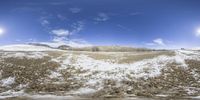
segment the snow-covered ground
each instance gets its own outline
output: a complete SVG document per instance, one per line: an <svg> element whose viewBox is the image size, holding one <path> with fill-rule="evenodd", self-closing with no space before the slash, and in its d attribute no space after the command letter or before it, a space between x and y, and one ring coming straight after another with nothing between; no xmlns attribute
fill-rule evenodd
<svg viewBox="0 0 200 100"><path fill-rule="evenodd" d="M184 68L187 68L188 66L185 61L186 59L193 60L200 60L200 52L196 51L188 50L174 50L175 54L174 56L162 55L155 57L151 59L144 59L136 62L130 63L119 64L112 61L106 60L99 60L92 58L91 57L86 54L88 53L81 52L81 54L77 54L73 52L69 52L61 51L63 52L61 56L52 58L52 62L53 60L61 65L56 70L52 70L50 75L48 77L51 79L58 79L56 83L57 84L62 83L65 81L62 77L61 72L65 70L68 70L69 66L71 67L75 67L75 69L83 70L86 72L78 74L73 78L75 79L86 80L82 87L78 89L69 91L66 92L69 94L78 95L82 95L91 94L96 92L102 89L103 87L104 80L114 80L118 82L125 80L131 80L126 76L128 75L136 80L142 78L146 79L156 77L162 74L161 70L166 69L167 64L175 62ZM39 52L42 51L53 51L53 49L42 47L26 45L13 45L11 46L6 46L0 47L0 50L9 51L37 51L35 52L29 53L29 54L21 52L12 53L6 52L2 54L1 55L2 58L6 58L13 57L22 59L24 57L31 58L40 59L46 56L52 56L44 52ZM6 97L13 96L24 95L23 91L19 91L21 92L19 93L15 91L9 90L8 91L0 93L1 97L1 98ZM15 83L15 77L8 77L8 78L0 80L0 85L3 86L8 86L8 87L14 83ZM120 83L116 85L118 86L122 85ZM122 54L120 53L119 59ZM60 51L55 51L58 52L62 52Z"/></svg>
<svg viewBox="0 0 200 100"><path fill-rule="evenodd" d="M38 46L30 45L22 44L18 44L16 45L12 45L0 46L0 51L54 51L57 49L47 48L49 47Z"/></svg>

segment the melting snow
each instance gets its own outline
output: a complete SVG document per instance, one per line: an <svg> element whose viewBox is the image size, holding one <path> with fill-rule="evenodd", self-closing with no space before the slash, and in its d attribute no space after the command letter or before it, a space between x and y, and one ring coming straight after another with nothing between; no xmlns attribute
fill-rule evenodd
<svg viewBox="0 0 200 100"><path fill-rule="evenodd" d="M117 79L120 76L125 76L121 74L126 74L131 72L134 73L135 73L135 77L142 77L146 76L148 77L152 77L156 76L160 74L160 71L167 63L172 62L175 60L181 60L175 56L176 57L160 56L152 59L148 59L140 61L130 64L119 64L106 62L104 61L96 60L85 55L81 55L77 58L77 62L74 64L72 65L77 66L79 66L83 68L83 69L87 69L93 71L110 72L114 72L119 74L115 75ZM144 71L145 69L148 70L148 73L147 73Z"/></svg>
<svg viewBox="0 0 200 100"><path fill-rule="evenodd" d="M88 87L85 88L81 88L77 91L73 93L77 94L90 94L96 92L96 90L91 88L86 88Z"/></svg>
<svg viewBox="0 0 200 100"><path fill-rule="evenodd" d="M4 99L12 97L21 96L25 95L24 94L24 90L19 91L9 90L8 91L0 93L0 99Z"/></svg>
<svg viewBox="0 0 200 100"><path fill-rule="evenodd" d="M14 83L15 81L15 77L9 77L5 79L3 79L1 80L2 86L8 86Z"/></svg>
<svg viewBox="0 0 200 100"><path fill-rule="evenodd" d="M49 47L38 46L28 45L23 44L20 44L16 45L10 45L2 46L1 45L0 50L5 51L54 51L58 49L47 48Z"/></svg>
<svg viewBox="0 0 200 100"><path fill-rule="evenodd" d="M66 69L64 68L69 67L65 65L70 65L74 66L78 68L81 68L89 71L86 73L82 74L76 77L85 78L83 77L87 74L91 74L93 72L97 72L99 73L92 74L87 82L84 84L86 87L81 88L73 93L77 94L87 94L96 92L98 89L102 87L101 84L103 79L113 79L117 81L119 81L122 79L127 79L126 75L128 74L132 76L133 77L138 78L145 77L143 78L153 77L157 76L161 74L161 70L166 67L166 64L174 62L174 61L180 64L185 67L188 67L185 63L185 59L199 59L199 54L197 55L195 54L199 52L193 51L177 50L175 56L164 56L164 55L156 57L152 59L147 59L139 61L134 63L126 64L119 64L101 60L96 60L88 56L83 54L79 55L74 58L73 54L66 54L64 55L60 58L53 59L53 60L58 62L62 62L62 63L61 67L56 70L58 71L52 71L50 76L48 77L52 78L56 78L60 76L59 70ZM35 53L27 55L28 54L22 53L6 54L5 57L26 57L39 58L45 56L45 53L39 52L35 52ZM15 78L14 77L10 77L0 81L3 87L4 86L8 86L14 83L15 82ZM14 93L10 95L18 95L24 92L18 92L8 91L4 93L0 93L1 96L11 93ZM195 92L190 89L188 89L188 93L192 93L191 94ZM87 86L96 86L95 89L88 87ZM49 95L45 95L45 97L53 97L55 96ZM62 59L63 57L67 58L63 60ZM42 98L39 95L38 98ZM98 86L96 84L100 83ZM71 60L76 59L73 61ZM55 98L58 99L58 97Z"/></svg>
<svg viewBox="0 0 200 100"><path fill-rule="evenodd" d="M20 59L25 58L29 58L36 59L40 59L46 56L48 56L48 54L41 52L33 52L29 53L25 52L16 52L18 53L14 52L7 52L3 54L2 55L3 58L8 58L12 57L17 58L22 58Z"/></svg>

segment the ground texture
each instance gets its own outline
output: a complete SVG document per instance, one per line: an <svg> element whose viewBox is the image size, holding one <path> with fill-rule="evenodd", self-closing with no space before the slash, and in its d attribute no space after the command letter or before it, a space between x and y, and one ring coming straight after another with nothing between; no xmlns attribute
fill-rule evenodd
<svg viewBox="0 0 200 100"><path fill-rule="evenodd" d="M66 51L56 50L54 51L6 51L0 51L0 94L1 98L21 96L51 95L62 96L84 97L88 98L109 97L132 97L136 96L155 97L195 97L200 96L200 51L182 50L164 51L120 52L95 52L73 51Z"/></svg>

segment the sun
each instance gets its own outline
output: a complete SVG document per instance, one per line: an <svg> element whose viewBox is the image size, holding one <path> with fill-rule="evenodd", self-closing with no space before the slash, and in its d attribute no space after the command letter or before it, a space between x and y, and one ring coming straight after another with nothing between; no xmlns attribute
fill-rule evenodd
<svg viewBox="0 0 200 100"><path fill-rule="evenodd" d="M199 37L200 35L200 27L198 30L197 28L196 35L197 36Z"/></svg>
<svg viewBox="0 0 200 100"><path fill-rule="evenodd" d="M3 35L4 33L4 31L1 27L0 29L0 35Z"/></svg>

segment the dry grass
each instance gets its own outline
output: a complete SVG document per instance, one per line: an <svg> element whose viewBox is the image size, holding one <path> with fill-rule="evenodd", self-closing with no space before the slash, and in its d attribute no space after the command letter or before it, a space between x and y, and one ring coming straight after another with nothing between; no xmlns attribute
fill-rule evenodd
<svg viewBox="0 0 200 100"><path fill-rule="evenodd" d="M131 90L127 91L127 94L134 94L138 96L154 96L158 94L165 94L169 96L175 97L190 96L195 96L200 94L200 85L199 81L200 79L198 77L194 77L194 74L191 73L194 67L199 69L197 71L200 78L200 72L199 74L200 66L200 61L190 60L186 60L187 64L188 64L188 68L184 68L184 67L176 63L172 63L167 65L165 69L162 70L162 74L160 76L146 79L142 79L142 78L137 80L133 78L129 78L132 80L126 80L122 81L122 83L128 86L131 86L132 88ZM189 88L193 91L195 91L194 93L188 94L189 91L186 89Z"/></svg>
<svg viewBox="0 0 200 100"><path fill-rule="evenodd" d="M15 77L15 82L10 88L14 89L21 84L29 84L29 89L34 89L35 86L40 84L40 83L44 82L46 76L47 77L49 75L51 70L55 70L59 65L58 63L48 61L51 59L47 57L46 57L42 59L29 59L25 58L21 59L13 58L6 58L5 57L4 62L0 62L0 70L2 71L1 76L2 76L1 79L5 79L9 77ZM1 90L2 93L4 91L8 88L6 87L2 87Z"/></svg>
<svg viewBox="0 0 200 100"><path fill-rule="evenodd" d="M175 56L175 53L172 51L147 51L145 52L117 52L119 53L113 52L80 52L82 53L78 52L73 52L73 54L78 55L83 54L88 56L94 59L99 60L109 60L114 62L112 63L117 63L122 64L127 63L131 63L139 61L146 59L151 59L155 57L157 57L162 55L171 56Z"/></svg>
<svg viewBox="0 0 200 100"><path fill-rule="evenodd" d="M56 71L57 68L60 67L60 64L51 60L51 57L46 57L39 59L29 59L24 57L23 59L14 58L10 57L11 58L2 58L0 59L4 61L1 61L0 64L1 75L0 79L6 79L10 77L14 77L15 78L15 82L9 86L1 86L0 88L0 92L4 92L9 90L12 89L16 91L23 89L27 92L30 93L49 92L64 91L76 90L82 86L83 86L83 81L85 80L76 79L75 77L80 74L86 72L85 70L79 69L74 69L76 68L72 66L68 66L67 69L60 70L61 76L57 78L53 79L50 78L49 75L50 77L52 71ZM28 86L19 89L20 84L21 85L26 85ZM59 78L63 78L62 82L59 83Z"/></svg>
<svg viewBox="0 0 200 100"><path fill-rule="evenodd" d="M17 91L21 89L17 88L21 84L27 84L27 86L23 88L27 93L41 93L39 92L52 93L58 95L64 95L63 92L67 92L73 90L77 90L82 87L84 87L84 82L85 84L92 73L84 76L80 76L89 71L81 69L74 66L66 65L67 69L57 70L60 66L60 64L51 60L51 57L60 57L66 52L48 52L50 57L46 57L39 59L31 59L25 58L21 59L15 58L9 57L11 58L1 58L2 62L1 60L0 65L1 75L0 80L5 79L9 77L15 77L15 83L8 86L0 86L0 92L4 92L8 90L13 89ZM120 81L116 80L108 79L103 80L102 85L103 83L102 89L93 94L87 96L94 97L117 97L134 96L134 95L138 96L153 97L159 94L164 94L168 95L172 97L193 96L200 95L200 61L196 60L187 60L185 61L189 68L186 68L176 63L171 63L167 64L163 70L161 75L147 79L143 78L137 79L130 76L132 75L127 75L126 79ZM146 52L135 54L125 53L121 53L117 56L121 56L123 58L117 63L130 63L135 61L139 61L145 59L150 59L161 55L174 56L174 52L166 51L157 51L153 52ZM110 53L92 52L93 53L86 52L70 52L75 56L83 54L87 55L95 59L118 59L114 53ZM54 79L49 77L52 71L58 72L62 75ZM195 92L188 95L188 88ZM145 69L147 73L149 69ZM76 60L75 58L71 60Z"/></svg>
<svg viewBox="0 0 200 100"><path fill-rule="evenodd" d="M72 48L72 51L95 51L92 49L97 48L98 50L96 51L107 52L139 52L150 51L154 51L152 49L142 48L127 47L125 46L97 46L91 47L93 46L89 47L77 48Z"/></svg>
<svg viewBox="0 0 200 100"><path fill-rule="evenodd" d="M171 56L175 56L175 53L171 51L155 51L153 52L145 52L137 55L125 54L123 57L123 59L119 60L118 63L131 63L139 61L146 59L151 59L162 55Z"/></svg>
<svg viewBox="0 0 200 100"><path fill-rule="evenodd" d="M171 63L166 66L166 68L162 70L162 74L156 77L149 78L147 79L143 78L137 79L128 75L127 76L128 80L116 81L118 80L104 80L103 83L103 88L92 95L94 97L116 97L137 96L154 97L159 94L162 94L167 95L171 98L180 98L190 96L196 96L200 95L200 61L192 60L186 60L186 62L188 66L188 68L184 68L184 67L176 63ZM194 69L198 75L198 77L194 77L194 73L191 73ZM188 92L193 91L192 94ZM117 84L121 84L122 85L117 85Z"/></svg>
<svg viewBox="0 0 200 100"><path fill-rule="evenodd" d="M118 86L117 87L118 81L110 79L106 79L104 80L103 81L103 88L102 88L98 91L90 95L92 97L96 97L94 98L98 97L111 98L115 98L124 97L125 96L124 92L125 94L126 87Z"/></svg>
<svg viewBox="0 0 200 100"><path fill-rule="evenodd" d="M48 55L54 58L56 58L61 56L66 52L62 51L64 52L60 51L50 51L46 52Z"/></svg>

